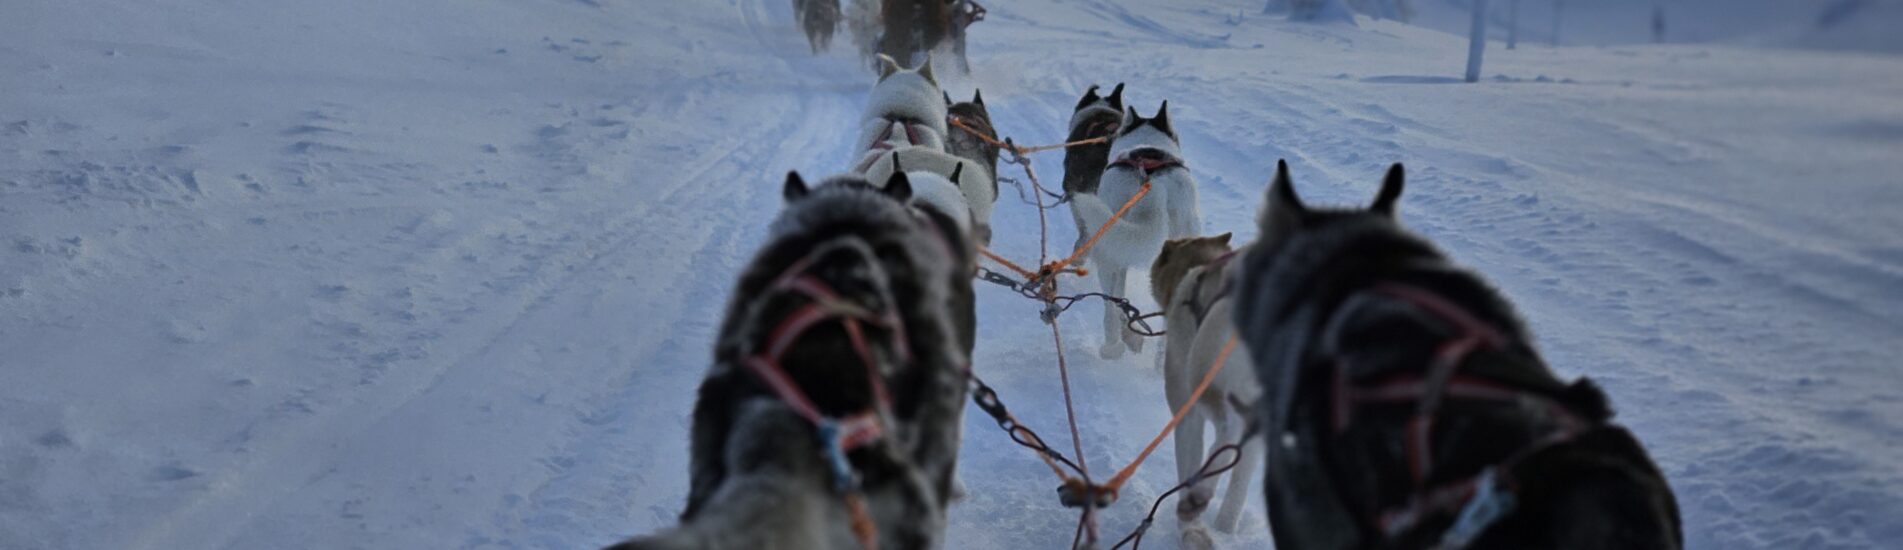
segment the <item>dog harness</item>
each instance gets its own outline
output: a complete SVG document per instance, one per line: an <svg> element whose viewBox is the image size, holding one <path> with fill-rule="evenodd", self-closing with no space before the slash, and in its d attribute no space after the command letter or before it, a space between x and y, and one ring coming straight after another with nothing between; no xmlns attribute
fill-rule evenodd
<svg viewBox="0 0 1903 550"><path fill-rule="evenodd" d="M1110 163L1110 167L1123 167L1142 170L1145 174L1152 173L1168 168L1185 166L1182 160L1159 149L1148 147L1144 147L1131 150Z"/></svg>
<svg viewBox="0 0 1903 550"><path fill-rule="evenodd" d="M1199 300L1200 294L1193 291L1201 288L1205 277L1213 272L1220 274L1230 259L1236 256L1237 252L1233 250L1220 255L1203 266L1203 271L1198 272L1195 283L1192 287L1192 294L1182 302L1191 312L1199 326L1205 322L1209 310L1218 301L1225 297L1233 290L1233 278L1224 277L1215 294L1211 296L1206 303Z"/></svg>
<svg viewBox="0 0 1903 550"><path fill-rule="evenodd" d="M1405 505L1380 512L1368 522L1379 528L1381 535L1391 541L1412 531L1428 519L1450 513L1456 517L1434 548L1450 550L1466 547L1515 508L1516 468L1530 456L1573 440L1596 428L1597 421L1587 421L1558 400L1536 391L1519 388L1486 377L1460 372L1471 356L1480 351L1503 351L1509 343L1505 334L1445 298L1415 286L1391 283L1377 285L1372 292L1407 304L1452 325L1460 334L1439 344L1424 374L1396 375L1368 388L1351 383L1347 361L1337 357L1332 385L1332 425L1338 436L1351 425L1357 406L1364 404L1416 403L1415 411L1405 428L1404 451L1413 488ZM1559 426L1551 432L1473 476L1432 486L1426 485L1434 467L1431 435L1441 402L1447 398L1529 404L1546 410Z"/></svg>
<svg viewBox="0 0 1903 550"><path fill-rule="evenodd" d="M803 295L811 301L780 322L770 333L765 348L744 360L744 364L796 413L814 425L833 478L834 490L844 498L849 509L853 532L865 549L876 549L876 532L858 490L858 482L847 456L848 452L876 441L885 435L882 418L889 416L891 401L875 357L867 344L862 325L870 325L884 329L892 335L891 342L902 363L912 359L902 320L894 309L876 313L849 301L820 279L806 272L821 254L831 249L821 248L796 261L771 284L772 291ZM826 416L784 369L780 359L804 333L820 323L837 319L843 326L853 349L865 368L875 404L868 410L842 418ZM892 304L889 296L884 296L885 303Z"/></svg>

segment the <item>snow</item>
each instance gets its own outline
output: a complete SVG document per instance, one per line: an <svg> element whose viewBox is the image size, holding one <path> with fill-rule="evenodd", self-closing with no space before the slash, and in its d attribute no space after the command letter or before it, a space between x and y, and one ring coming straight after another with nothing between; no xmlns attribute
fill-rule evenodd
<svg viewBox="0 0 1903 550"><path fill-rule="evenodd" d="M732 277L761 240L787 169L818 177L843 170L872 77L849 51L810 56L784 1L449 0L296 2L28 0L0 22L0 281L0 548L588 548L671 524L685 494L687 414ZM1557 370L1598 379L1677 488L1691 548L1891 548L1903 546L1903 303L1903 57L1715 43L1536 48L1546 15L1528 2L1523 48L1490 51L1481 83L1457 84L1465 38L1385 20L1319 27L1258 14L1259 2L1126 0L996 2L972 36L973 76L941 75L955 98L982 87L999 131L1024 143L1058 142L1071 106L1086 85L1126 82L1133 106L1167 100L1200 189L1206 231L1253 236L1253 213L1276 158L1288 158L1305 197L1337 205L1368 201L1387 162L1406 161L1411 178L1400 216L1516 299ZM961 469L972 495L952 508L948 547L1052 548L1067 544L1076 517L1056 505L1050 473L977 414L969 414ZM1122 466L1168 418L1154 347L1116 362L1096 359L1094 303L1061 319L1087 459L1096 473ZM983 286L976 365L1017 414L1060 448L1069 448L1049 337L1034 303ZM1175 475L1165 452L1148 462L1102 519L1106 538L1125 534ZM995 215L996 249L1016 259L1036 256L1036 216L1006 185ZM1257 502L1228 546L1262 546L1268 538ZM1900 12L1875 4L1845 28L1892 29ZM1149 540L1166 547L1177 534L1167 503ZM1055 153L1036 158L1040 176L1055 183L1062 163ZM1053 251L1073 239L1055 212Z"/></svg>

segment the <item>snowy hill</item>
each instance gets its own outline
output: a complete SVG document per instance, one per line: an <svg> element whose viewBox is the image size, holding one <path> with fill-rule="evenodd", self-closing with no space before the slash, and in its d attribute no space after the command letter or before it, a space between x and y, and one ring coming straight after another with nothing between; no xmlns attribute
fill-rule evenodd
<svg viewBox="0 0 1903 550"><path fill-rule="evenodd" d="M842 169L870 77L847 51L809 57L783 0L648 2L537 0L266 2L29 0L0 26L0 292L0 548L567 548L596 546L672 523L685 495L687 414L730 282L760 241L786 169L821 175ZM1406 161L1412 177L1400 216L1515 297L1556 369L1599 380L1674 483L1692 548L1892 548L1903 540L1903 380L1894 369L1903 341L1903 58L1705 45L1489 49L1483 83L1451 84L1466 55L1461 38L1388 21L1316 28L1255 15L1259 2L1128 0L996 2L972 36L973 75L946 78L955 97L982 87L1000 130L1024 143L1053 143L1083 87L1122 81L1143 111L1167 98L1201 191L1207 230L1253 236L1253 212L1276 158L1288 158L1306 197L1339 204L1365 199L1388 162ZM951 510L950 548L1053 548L1067 543L1075 517L1056 506L1049 472L973 413L961 465L973 494ZM1111 363L1094 359L1094 305L1063 319L1088 461L1098 470L1124 464L1168 417L1152 353ZM1049 340L1028 301L983 287L976 366L1027 422L1064 441ZM1148 463L1104 518L1106 536L1121 536L1174 477L1167 452ZM994 221L1003 254L1035 257L1036 215L1006 187ZM1258 502L1241 534L1221 541L1246 548L1268 542ZM1167 547L1176 527L1166 516L1151 537ZM1036 168L1054 182L1062 162L1047 154Z"/></svg>

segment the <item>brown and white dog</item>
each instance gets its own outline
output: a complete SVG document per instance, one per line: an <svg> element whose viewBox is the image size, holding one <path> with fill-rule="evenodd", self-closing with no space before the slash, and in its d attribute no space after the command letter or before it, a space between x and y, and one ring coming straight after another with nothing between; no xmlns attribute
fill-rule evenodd
<svg viewBox="0 0 1903 550"><path fill-rule="evenodd" d="M1168 329L1164 346L1163 363L1167 401L1172 412L1186 405L1199 382L1214 368L1223 348L1234 335L1230 295L1238 262L1230 261L1238 252L1230 248L1230 233L1215 236L1177 239L1166 242L1151 269L1152 295L1165 312ZM1189 481L1218 447L1243 440L1252 408L1262 391L1254 376L1248 351L1238 345L1225 360L1226 364L1174 432L1175 454L1180 481ZM1236 465L1229 473L1228 487L1215 522L1217 530L1234 533L1250 495L1250 481L1263 453L1260 440L1243 443ZM1212 476L1191 487L1177 502L1184 548L1210 548L1213 544L1199 518L1212 502L1219 476ZM1205 420L1216 428L1214 444L1206 446L1204 434Z"/></svg>

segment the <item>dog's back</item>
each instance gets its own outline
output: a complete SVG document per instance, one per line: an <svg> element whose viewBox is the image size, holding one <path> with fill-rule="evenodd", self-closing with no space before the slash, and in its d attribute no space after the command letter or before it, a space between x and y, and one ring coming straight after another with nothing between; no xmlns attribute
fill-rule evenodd
<svg viewBox="0 0 1903 550"><path fill-rule="evenodd" d="M1090 87L1073 112L1066 141L1073 142L1097 138L1109 138L1117 132L1123 116L1123 105L1121 99L1123 84L1119 83L1110 96L1098 98L1095 86ZM1096 193L1100 178L1109 161L1111 143L1106 142L1072 146L1065 149L1063 189L1067 194Z"/></svg>
<svg viewBox="0 0 1903 550"><path fill-rule="evenodd" d="M769 227L769 240L744 271L729 302L715 351L715 361L701 385L693 414L689 496L680 527L629 541L628 548L856 547L845 507L811 421L797 414L753 366L769 351L789 382L824 415L840 417L874 408L873 371L892 398L878 418L885 435L845 453L876 526L881 547L931 547L942 534L944 509L956 460L964 388L962 370L966 355L954 333L948 306L956 259L938 244L938 235L907 206L911 187L897 178L881 189L857 177L838 177L813 190L791 175L786 186L789 204ZM812 324L784 344L765 341L817 298L786 290L789 277L809 278L859 309L896 314L897 320L864 326L870 356L851 343L842 322Z"/></svg>
<svg viewBox="0 0 1903 550"><path fill-rule="evenodd" d="M1302 205L1283 166L1279 167L1260 221L1260 239L1243 260L1234 323L1252 355L1265 396L1257 419L1267 434L1282 434L1283 450L1269 455L1265 485L1276 541L1304 548L1422 547L1444 545L1471 548L1676 548L1682 543L1675 499L1659 470L1626 430L1613 424L1605 396L1589 381L1562 382L1544 363L1512 306L1479 276L1454 265L1429 242L1398 226L1393 213L1402 188L1402 170L1396 164L1368 209L1313 209Z"/></svg>

